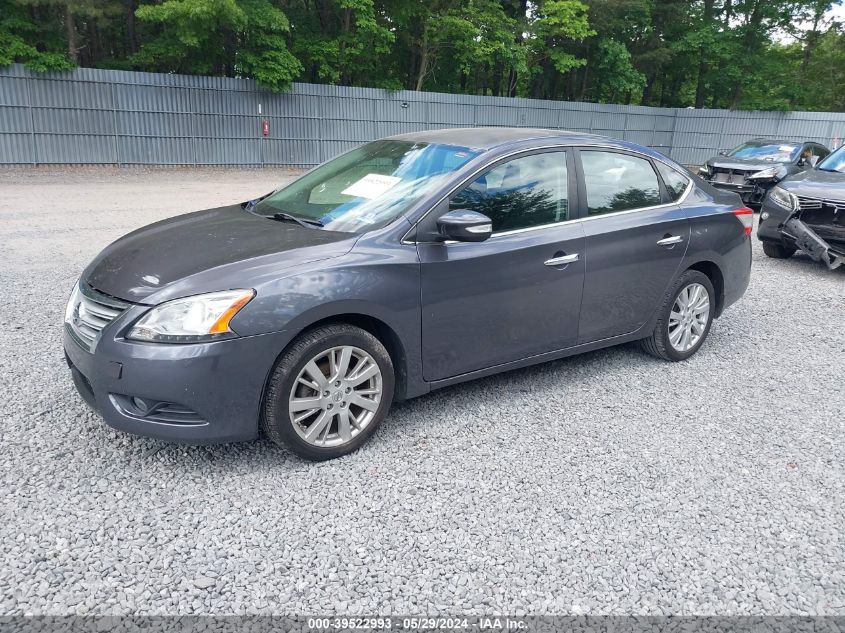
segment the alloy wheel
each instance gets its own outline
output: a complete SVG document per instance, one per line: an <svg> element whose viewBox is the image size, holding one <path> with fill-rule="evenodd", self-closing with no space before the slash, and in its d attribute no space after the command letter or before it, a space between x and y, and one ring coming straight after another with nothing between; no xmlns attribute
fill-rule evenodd
<svg viewBox="0 0 845 633"><path fill-rule="evenodd" d="M682 288L677 297L670 313L668 327L670 344L677 352L687 352L698 344L706 330L710 315L710 298L707 290L701 283L693 283Z"/></svg>
<svg viewBox="0 0 845 633"><path fill-rule="evenodd" d="M362 349L352 346L338 346L319 353L304 365L293 385L289 397L289 412L291 421L298 435L309 444L321 447L336 447L350 442L372 422L379 407L383 390L381 370L372 356Z"/></svg>

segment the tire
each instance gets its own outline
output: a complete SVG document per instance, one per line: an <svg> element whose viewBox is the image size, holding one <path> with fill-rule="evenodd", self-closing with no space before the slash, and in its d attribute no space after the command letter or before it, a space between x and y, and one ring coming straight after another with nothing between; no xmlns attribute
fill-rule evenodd
<svg viewBox="0 0 845 633"><path fill-rule="evenodd" d="M795 247L787 246L781 243L771 242L763 242L763 251L768 257L778 259L789 259L797 250Z"/></svg>
<svg viewBox="0 0 845 633"><path fill-rule="evenodd" d="M347 324L332 324L315 328L300 335L279 358L270 376L263 403L260 423L262 431L270 440L309 460L320 461L336 458L353 452L366 442L386 416L393 400L395 376L391 357L381 342L367 331ZM351 386L358 378L351 374L358 370L370 373L373 361L379 372L359 385ZM293 415L306 416L311 407L309 398L316 407L313 414L296 424L291 413L292 408L304 405L304 410ZM350 368L345 374L336 373L333 366L343 367L345 349L349 349L346 366ZM317 369L323 374L322 381L311 373ZM365 392L381 392L360 396L358 391ZM340 429L345 418L345 437ZM309 370L305 367L312 361L316 362ZM304 437L313 431L310 441ZM357 402L366 403L366 408L359 406ZM344 379L335 382L333 377ZM326 388L317 390L319 384ZM326 423L324 415L330 418Z"/></svg>
<svg viewBox="0 0 845 633"><path fill-rule="evenodd" d="M676 362L685 360L697 352L707 337L715 314L716 297L713 286L709 278L700 271L692 270L687 270L680 276L667 293L658 311L658 319L651 335L641 341L641 345L646 352L658 358L669 361ZM696 284L703 287L707 294L708 309L706 323L696 342L687 349L679 350L670 342L670 316L681 292L690 287L694 288Z"/></svg>

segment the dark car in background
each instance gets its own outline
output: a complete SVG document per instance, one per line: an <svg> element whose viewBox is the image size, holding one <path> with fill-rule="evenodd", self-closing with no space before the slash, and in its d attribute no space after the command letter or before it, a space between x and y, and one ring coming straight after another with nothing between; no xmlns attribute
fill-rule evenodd
<svg viewBox="0 0 845 633"><path fill-rule="evenodd" d="M778 182L789 176L811 167L831 152L825 146L815 142L801 142L765 139L752 139L729 151L707 160L700 170L699 175L716 187L738 193L748 206L758 210L769 190Z"/></svg>
<svg viewBox="0 0 845 633"><path fill-rule="evenodd" d="M665 157L642 146L592 135L533 129L480 128L418 132L369 143L322 165L262 199L176 217L138 230L112 243L89 264L73 290L65 315L64 348L76 388L112 427L143 435L195 443L246 440L260 433L310 459L334 458L356 449L374 432L393 402L464 381L637 339L649 353L672 362L687 359L701 348L714 319L743 295L750 280L752 214L734 194L717 191Z"/></svg>
<svg viewBox="0 0 845 633"><path fill-rule="evenodd" d="M762 207L757 237L763 242L764 253L770 257L782 259L790 257L799 249L815 260L825 263L829 268L834 269L845 263L845 145L818 163L815 168L787 178L772 189Z"/></svg>

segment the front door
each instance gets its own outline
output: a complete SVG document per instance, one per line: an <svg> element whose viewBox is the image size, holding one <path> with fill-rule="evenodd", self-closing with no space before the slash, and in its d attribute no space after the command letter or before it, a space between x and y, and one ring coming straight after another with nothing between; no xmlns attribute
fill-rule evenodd
<svg viewBox="0 0 845 633"><path fill-rule="evenodd" d="M493 235L482 243L429 242L417 244L421 265L423 371L426 380L435 381L570 346L576 342L584 272L584 236L581 222L570 218L570 193L575 183L571 157L565 150L524 155L497 164L432 212L429 222L448 210L469 209L483 213L492 219Z"/></svg>
<svg viewBox="0 0 845 633"><path fill-rule="evenodd" d="M586 216L583 222L586 240L586 271L578 343L586 343L633 332L646 323L657 308L676 273L688 246L690 234L690 224L684 211L670 201L680 193L667 184L662 187L651 160L645 157L616 152L595 150L580 150L580 156Z"/></svg>

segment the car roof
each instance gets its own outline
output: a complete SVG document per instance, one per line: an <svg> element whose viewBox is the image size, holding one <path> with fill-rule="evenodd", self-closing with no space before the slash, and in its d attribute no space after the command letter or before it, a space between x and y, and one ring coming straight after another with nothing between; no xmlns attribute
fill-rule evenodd
<svg viewBox="0 0 845 633"><path fill-rule="evenodd" d="M610 141L616 143L617 141L596 135L586 133L560 130L537 128L507 127L465 127L430 130L403 134L388 137L392 140L445 144L485 150L520 142L538 139L557 139L575 144L580 143L594 144L598 141Z"/></svg>
<svg viewBox="0 0 845 633"><path fill-rule="evenodd" d="M800 141L781 139L776 139L760 137L750 139L746 142L759 142L769 144L782 144L797 145L804 144L810 142L817 144L820 144L813 141Z"/></svg>
<svg viewBox="0 0 845 633"><path fill-rule="evenodd" d="M582 132L539 128L501 127L465 127L440 129L409 133L388 137L389 140L398 140L453 145L481 151L506 148L511 145L520 144L521 149L530 149L530 141L537 141L537 146L542 146L544 141L570 145L595 146L613 149L630 150L677 166L675 161L649 147L609 137Z"/></svg>

